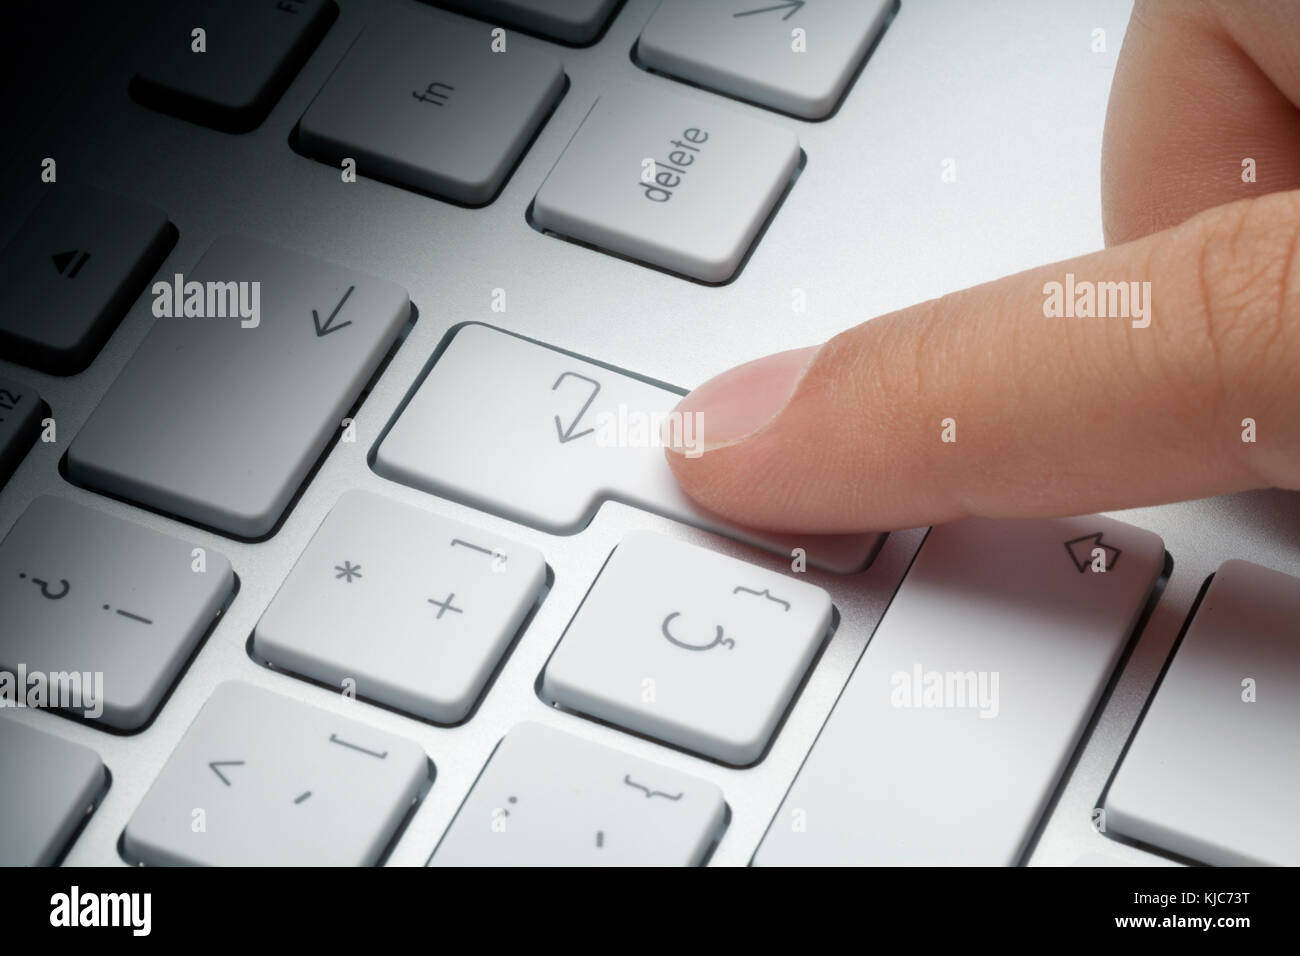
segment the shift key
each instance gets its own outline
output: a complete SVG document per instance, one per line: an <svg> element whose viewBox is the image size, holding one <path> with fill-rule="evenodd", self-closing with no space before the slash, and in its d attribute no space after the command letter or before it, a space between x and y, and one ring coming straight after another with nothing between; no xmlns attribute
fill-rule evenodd
<svg viewBox="0 0 1300 956"><path fill-rule="evenodd" d="M241 235L218 239L189 275L165 278L153 286L154 327L73 442L67 456L68 475L75 482L240 538L257 538L272 532L297 490L392 345L411 312L407 292L396 284L293 253Z"/></svg>

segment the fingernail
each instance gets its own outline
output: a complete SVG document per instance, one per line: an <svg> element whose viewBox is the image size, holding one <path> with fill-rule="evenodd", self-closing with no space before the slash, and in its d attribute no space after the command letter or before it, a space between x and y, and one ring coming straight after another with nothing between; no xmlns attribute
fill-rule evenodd
<svg viewBox="0 0 1300 956"><path fill-rule="evenodd" d="M711 379L691 392L680 401L664 426L664 444L672 450L693 458L708 451L734 444L758 432L776 418L789 402L820 346L813 346L770 355L733 368Z"/></svg>

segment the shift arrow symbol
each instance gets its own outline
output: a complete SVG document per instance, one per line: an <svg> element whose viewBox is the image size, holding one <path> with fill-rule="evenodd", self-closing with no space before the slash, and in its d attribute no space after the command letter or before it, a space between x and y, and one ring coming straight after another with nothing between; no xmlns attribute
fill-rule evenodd
<svg viewBox="0 0 1300 956"><path fill-rule="evenodd" d="M239 761L215 761L209 762L209 766L213 771L222 781L227 786L231 786L231 781L217 768L232 766L242 766L245 762L241 760Z"/></svg>
<svg viewBox="0 0 1300 956"><path fill-rule="evenodd" d="M1120 556L1121 550L1103 542L1103 533L1090 534L1065 542L1065 547L1078 571L1083 573L1093 566L1097 558L1103 559L1102 570L1108 571L1112 569ZM1098 550L1103 551L1101 555L1094 554Z"/></svg>
<svg viewBox="0 0 1300 956"><path fill-rule="evenodd" d="M316 334L319 338L352 324L350 320L336 325L332 325L333 321L356 287L352 285L348 289L322 326L317 310L313 309L312 314Z"/></svg>

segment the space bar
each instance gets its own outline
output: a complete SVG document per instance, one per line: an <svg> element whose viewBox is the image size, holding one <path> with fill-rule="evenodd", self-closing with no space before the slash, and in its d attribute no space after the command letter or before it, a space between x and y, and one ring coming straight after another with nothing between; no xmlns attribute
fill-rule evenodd
<svg viewBox="0 0 1300 956"><path fill-rule="evenodd" d="M968 519L932 529L830 715L754 859L757 865L1011 865L1022 859L1165 565L1164 546L1155 533L1095 515L1051 520Z"/></svg>
<svg viewBox="0 0 1300 956"><path fill-rule="evenodd" d="M859 572L876 555L884 535L775 535L733 525L696 507L678 487L663 455L659 425L681 399L679 393L483 324L471 323L459 329L377 450L374 468L385 477L555 533L568 534L584 528L604 500L614 500L743 541L815 567L840 573ZM681 434L686 448L698 437L686 423Z"/></svg>

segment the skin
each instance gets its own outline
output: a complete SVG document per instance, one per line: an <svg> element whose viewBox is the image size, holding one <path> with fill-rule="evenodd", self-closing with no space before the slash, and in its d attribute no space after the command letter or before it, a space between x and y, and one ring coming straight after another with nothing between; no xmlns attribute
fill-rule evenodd
<svg viewBox="0 0 1300 956"><path fill-rule="evenodd" d="M682 400L680 411L701 413L710 442L702 455L668 449L668 461L684 490L702 506L740 523L782 531L831 533L916 527L971 516L1040 518L1142 506L1261 487L1300 489L1300 37L1300 4L1261 0L1138 0L1124 41L1110 98L1103 148L1103 212L1107 249L998 280L874 319L815 348L762 359L718 376ZM1063 282L1068 271L1081 280L1151 282L1152 322L1146 329L1119 318L1044 318L1044 283ZM1257 182L1241 182L1243 157L1257 160ZM941 442L941 421L956 420L957 442ZM1256 442L1242 442L1244 418L1256 421Z"/></svg>

